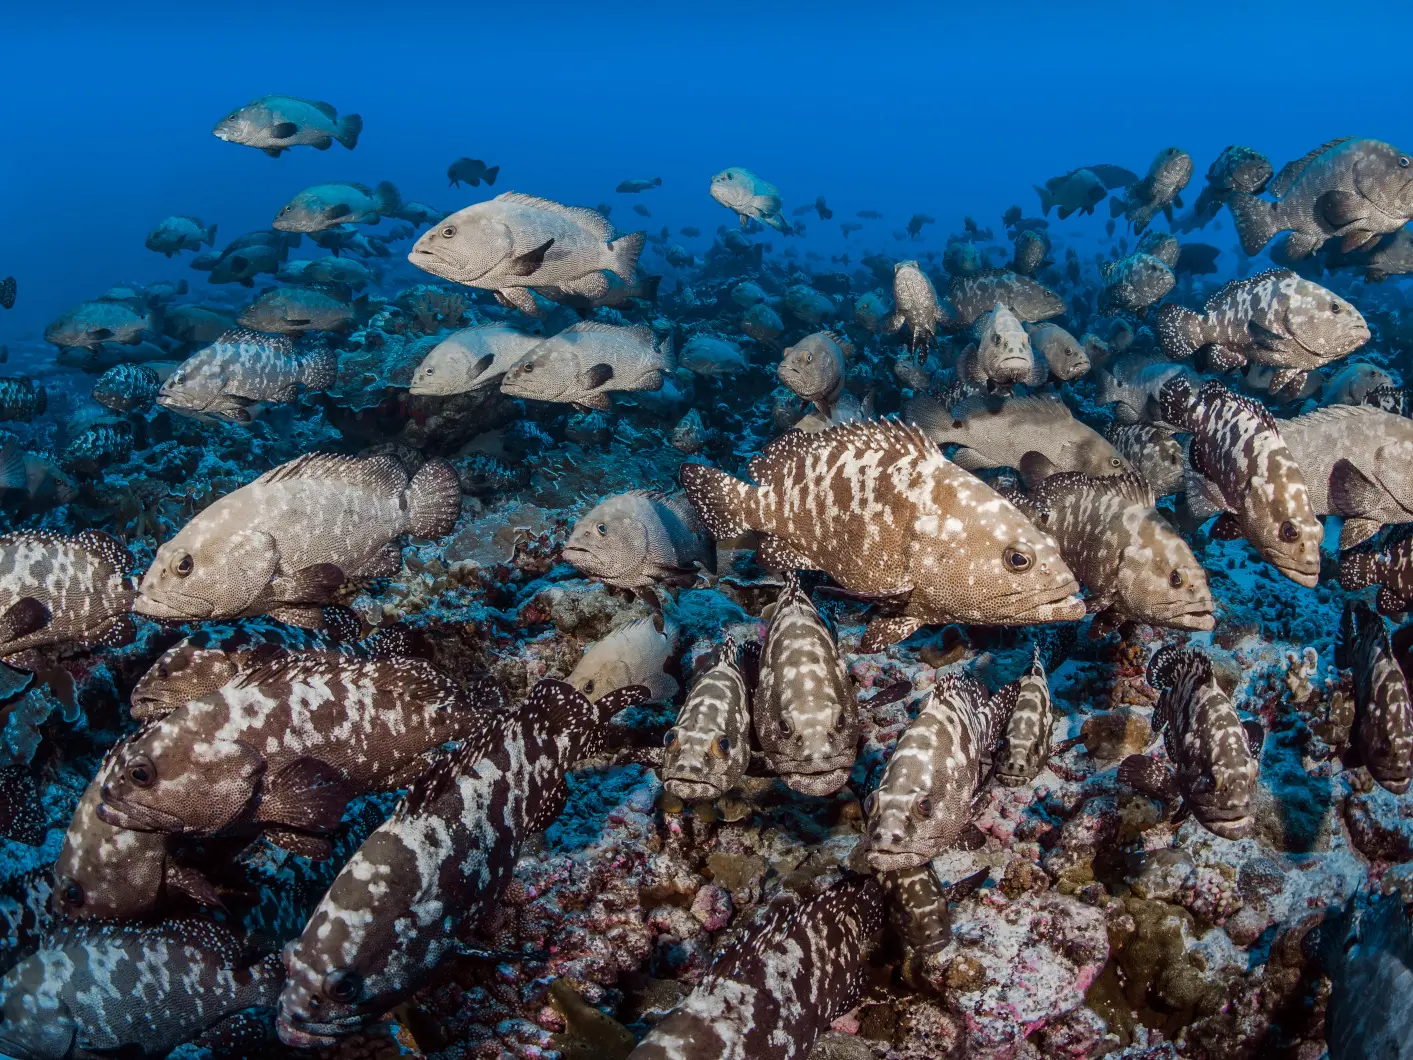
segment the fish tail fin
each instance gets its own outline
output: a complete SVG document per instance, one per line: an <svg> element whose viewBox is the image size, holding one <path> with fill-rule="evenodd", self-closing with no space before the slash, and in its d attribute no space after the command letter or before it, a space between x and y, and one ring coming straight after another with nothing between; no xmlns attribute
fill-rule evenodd
<svg viewBox="0 0 1413 1060"><path fill-rule="evenodd" d="M18 441L12 439L0 447L0 489L26 489L28 484L28 476L24 458L25 454Z"/></svg>
<svg viewBox="0 0 1413 1060"><path fill-rule="evenodd" d="M363 121L360 114L346 114L338 123L338 130L334 136L341 145L350 150L356 147L363 128Z"/></svg>
<svg viewBox="0 0 1413 1060"><path fill-rule="evenodd" d="M35 386L35 414L42 414L46 410L48 403L47 392L43 386Z"/></svg>
<svg viewBox="0 0 1413 1060"><path fill-rule="evenodd" d="M676 371L677 363L673 339L673 335L669 332L661 341L656 344L656 349L662 360L662 371L667 374Z"/></svg>
<svg viewBox="0 0 1413 1060"><path fill-rule="evenodd" d="M217 224L213 223L205 228L202 241L208 246L214 247L217 230Z"/></svg>
<svg viewBox="0 0 1413 1060"><path fill-rule="evenodd" d="M1097 381L1096 396L1096 404L1106 405L1118 402L1121 398L1119 382L1114 375L1102 368L1097 368L1095 372Z"/></svg>
<svg viewBox="0 0 1413 1060"><path fill-rule="evenodd" d="M313 353L304 360L299 371L300 382L309 390L323 391L334 385L337 377L338 356L336 352L327 348Z"/></svg>
<svg viewBox="0 0 1413 1060"><path fill-rule="evenodd" d="M1242 191L1230 191L1227 201L1244 252L1250 255L1257 254L1282 227L1277 212L1278 204Z"/></svg>
<svg viewBox="0 0 1413 1060"><path fill-rule="evenodd" d="M640 297L645 300L651 303L656 301L658 296L660 284L662 277L656 275L654 276L646 276L641 279L640 286Z"/></svg>
<svg viewBox="0 0 1413 1060"><path fill-rule="evenodd" d="M1201 316L1194 311L1174 303L1168 303L1159 308L1156 322L1160 341L1165 353L1178 359L1190 359L1203 344L1202 337Z"/></svg>
<svg viewBox="0 0 1413 1060"><path fill-rule="evenodd" d="M1054 201L1053 196L1047 188L1037 185L1033 185L1034 190L1036 191L1040 199L1043 215L1048 217L1051 209L1054 205Z"/></svg>
<svg viewBox="0 0 1413 1060"><path fill-rule="evenodd" d="M1191 380L1182 375L1175 375L1163 383L1159 391L1158 402L1162 418L1166 422L1179 428L1186 428L1190 426L1189 406L1195 393Z"/></svg>
<svg viewBox="0 0 1413 1060"><path fill-rule="evenodd" d="M754 528L750 520L750 511L758 506L755 502L756 488L706 464L687 463L680 469L680 481L689 499L714 537L719 540L736 537Z"/></svg>
<svg viewBox="0 0 1413 1060"><path fill-rule="evenodd" d="M612 257L612 264L608 267L626 283L630 285L635 281L638 259L646 243L646 232L640 231L621 236L608 244Z"/></svg>
<svg viewBox="0 0 1413 1060"><path fill-rule="evenodd" d="M450 532L459 517L461 509L461 495L459 479L454 468L444 460L431 460L415 474L408 487L407 496L411 535L426 538L439 538Z"/></svg>
<svg viewBox="0 0 1413 1060"><path fill-rule="evenodd" d="M402 201L398 189L389 181L382 181L373 190L373 197L378 213L385 215L392 215L401 209Z"/></svg>
<svg viewBox="0 0 1413 1060"><path fill-rule="evenodd" d="M791 234L793 230L790 224L779 214L773 214L759 218L762 222L768 225L772 228L787 235Z"/></svg>
<svg viewBox="0 0 1413 1060"><path fill-rule="evenodd" d="M651 183L653 187L661 186L663 182L661 176L655 177Z"/></svg>
<svg viewBox="0 0 1413 1060"><path fill-rule="evenodd" d="M1336 634L1333 653L1335 665L1341 669L1351 669L1355 664L1355 651L1365 632L1370 626L1371 621L1376 623L1379 631L1383 631L1383 620L1377 617L1367 605L1359 601L1348 601L1342 613Z"/></svg>
<svg viewBox="0 0 1413 1060"><path fill-rule="evenodd" d="M1350 552L1341 557L1339 564L1338 579L1342 587L1347 591L1354 591L1366 588L1377 583L1378 573L1376 568L1377 552Z"/></svg>
<svg viewBox="0 0 1413 1060"><path fill-rule="evenodd" d="M485 181L488 186L493 186L497 176L501 167L498 165L491 167L487 167L484 171L484 177Z"/></svg>

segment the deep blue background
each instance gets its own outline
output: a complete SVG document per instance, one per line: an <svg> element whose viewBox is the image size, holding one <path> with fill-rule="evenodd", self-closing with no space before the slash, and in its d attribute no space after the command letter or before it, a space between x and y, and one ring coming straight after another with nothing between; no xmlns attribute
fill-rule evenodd
<svg viewBox="0 0 1413 1060"><path fill-rule="evenodd" d="M450 160L464 154L503 166L495 191L514 189L586 205L610 201L619 227L634 227L633 202L652 207L650 226L696 224L708 233L731 218L706 196L710 175L729 165L746 165L780 186L788 210L824 193L837 216L829 226L812 217L803 249L842 250L837 223L864 207L884 212L864 244L897 251L889 233L916 210L935 215L934 246L969 213L992 225L1012 201L1039 212L1031 185L1081 164L1106 160L1142 171L1159 148L1177 143L1197 160L1192 197L1212 156L1230 142L1254 145L1279 164L1336 135L1365 135L1409 146L1409 6L1395 3L911 4L773 4L740 0L712 5L255 3L235 5L79 5L7 4L0 18L0 212L0 273L19 277L20 304L0 317L0 342L34 339L49 318L118 281L187 277L204 292L206 276L143 248L145 232L167 214L188 213L220 224L219 243L267 223L290 196L317 180L395 181L405 196L452 209L484 197L483 189L448 189L444 173ZM273 91L325 100L366 119L357 151L297 149L278 159L214 139L210 127L234 107ZM665 185L640 197L613 194L619 179L662 175ZM1102 230L1100 217L1060 224L1057 231ZM1204 235L1225 248L1234 241L1225 214L1222 230Z"/></svg>

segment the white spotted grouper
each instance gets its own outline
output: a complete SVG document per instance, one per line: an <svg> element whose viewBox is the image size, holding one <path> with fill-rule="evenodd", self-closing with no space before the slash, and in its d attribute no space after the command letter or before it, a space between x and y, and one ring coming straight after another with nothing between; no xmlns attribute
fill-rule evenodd
<svg viewBox="0 0 1413 1060"><path fill-rule="evenodd" d="M1210 658L1201 652L1167 645L1154 654L1148 665L1147 680L1160 694L1153 716L1153 729L1161 731L1171 768L1153 758L1137 754L1128 756L1119 766L1119 781L1145 794L1172 802L1180 798L1203 826L1222 838L1237 839L1248 835L1254 826L1250 803L1257 783L1260 751L1264 736L1259 721L1242 722L1229 698L1214 679Z"/></svg>
<svg viewBox="0 0 1413 1060"><path fill-rule="evenodd" d="M349 798L403 787L428 766L428 756L448 742L470 739L484 728L500 697L470 698L430 663L416 659L356 659L334 652L291 653L241 672L209 697L186 703L151 724L122 747L120 774L104 786L99 814L109 824L134 829L200 836L262 831L276 845L315 858L328 857L328 834L339 824Z"/></svg>
<svg viewBox="0 0 1413 1060"><path fill-rule="evenodd" d="M299 938L285 948L287 979L280 1001L278 1028L283 1041L297 1047L318 1047L358 1031L413 993L458 946L456 933L473 925L499 903L526 837L551 825L563 808L567 795L565 772L603 747L607 720L622 709L646 701L650 693L640 685L617 689L593 702L563 681L541 680L519 712L500 717L456 751L446 755L415 782L390 819L372 833L334 881Z"/></svg>
<svg viewBox="0 0 1413 1060"><path fill-rule="evenodd" d="M996 753L995 777L1005 786L1018 786L1029 782L1046 766L1051 754L1053 741L1054 711L1045 668L1038 645L1030 666L1016 681L1008 683L996 695L1005 699L997 707L1010 715Z"/></svg>
<svg viewBox="0 0 1413 1060"><path fill-rule="evenodd" d="M939 302L936 291L930 279L916 260L899 262L894 265L893 290L895 309L887 315L882 324L882 330L890 334L900 331L906 324L909 348L920 362L926 358L927 351L935 336L939 323L948 326L952 323L944 308Z"/></svg>
<svg viewBox="0 0 1413 1060"><path fill-rule="evenodd" d="M878 874L887 894L887 911L890 928L900 944L903 956L900 972L904 981L918 990L931 989L927 966L928 958L944 949L953 936L950 904L964 898L986 881L990 869L983 868L957 883L943 884L928 863L915 868Z"/></svg>
<svg viewBox="0 0 1413 1060"><path fill-rule="evenodd" d="M1007 727L1018 697L1011 695L990 696L984 686L968 675L946 674L937 681L917 717L899 739L876 790L866 797L864 837L869 864L877 871L898 871L920 867L957 843L970 823L973 801L991 772L995 749Z"/></svg>
<svg viewBox="0 0 1413 1060"><path fill-rule="evenodd" d="M873 877L851 877L839 881L814 898L801 901L777 900L758 922L745 929L715 957L712 966L686 999L643 1038L628 1060L803 1060L833 1020L849 1011L860 999L867 960L882 930L884 915L883 888Z"/></svg>
<svg viewBox="0 0 1413 1060"><path fill-rule="evenodd" d="M1302 471L1281 436L1274 418L1257 400L1234 393L1215 380L1196 388L1189 379L1176 375L1162 384L1159 397L1163 420L1194 435L1188 457L1197 481L1188 490L1188 502L1200 513L1222 512L1212 530L1213 537L1228 539L1245 536L1265 560L1290 579L1306 587L1315 587L1319 576L1319 554L1323 528L1314 513Z"/></svg>
<svg viewBox="0 0 1413 1060"><path fill-rule="evenodd" d="M774 606L760 659L759 679L755 689L753 716L756 734L769 769L796 792L819 796L831 795L845 784L856 757L861 718L853 685L834 638L792 570Z"/></svg>
<svg viewBox="0 0 1413 1060"><path fill-rule="evenodd" d="M753 530L760 534L757 559L775 570L822 569L849 593L888 603L892 613L871 620L860 649L874 653L927 625L951 622L1016 625L1075 620L1085 613L1076 582L1054 543L993 489L947 460L920 429L885 420L846 424L815 434L791 432L774 441L748 465L756 487L703 464L685 464L679 474L689 497L718 541Z"/></svg>
<svg viewBox="0 0 1413 1060"><path fill-rule="evenodd" d="M1383 619L1362 601L1347 601L1335 643L1335 665L1354 672L1355 708L1351 734L1352 747L1359 761L1380 785L1398 796L1407 792L1413 779L1413 707L1405 676L1395 656Z"/></svg>
<svg viewBox="0 0 1413 1060"><path fill-rule="evenodd" d="M243 1055L257 1055L253 1021L242 1010L272 1008L282 981L277 954L251 962L240 939L222 924L200 919L177 919L153 923L69 924L46 936L38 951L9 971L0 983L0 1054L20 1060L48 1060L123 1055L164 1057L178 1046L201 1036L204 1044L247 1045Z"/></svg>
<svg viewBox="0 0 1413 1060"><path fill-rule="evenodd" d="M20 531L0 536L0 657L16 663L28 662L34 648L63 643L120 646L131 641L136 631L130 613L134 596L129 573L134 560L128 550L104 532L86 529L72 538L48 531Z"/></svg>
<svg viewBox="0 0 1413 1060"><path fill-rule="evenodd" d="M659 775L668 793L683 800L721 799L737 787L750 764L750 698L734 641L728 635L720 645L710 666L694 681L673 727L667 732Z"/></svg>

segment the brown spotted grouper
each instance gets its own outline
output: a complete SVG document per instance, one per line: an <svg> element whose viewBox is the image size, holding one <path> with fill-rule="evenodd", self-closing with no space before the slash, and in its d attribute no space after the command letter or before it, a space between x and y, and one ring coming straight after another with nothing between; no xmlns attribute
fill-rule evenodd
<svg viewBox="0 0 1413 1060"><path fill-rule="evenodd" d="M63 643L116 646L129 642L135 633L130 612L134 595L129 574L133 562L131 554L113 538L97 530L86 530L71 538L47 531L23 531L0 536L0 657L21 662L29 649Z"/></svg>

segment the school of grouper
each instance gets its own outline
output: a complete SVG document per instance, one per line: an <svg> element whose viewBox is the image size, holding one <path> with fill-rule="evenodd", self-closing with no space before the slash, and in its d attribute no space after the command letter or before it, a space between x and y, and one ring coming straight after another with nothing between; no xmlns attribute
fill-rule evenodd
<svg viewBox="0 0 1413 1060"><path fill-rule="evenodd" d="M1177 216L1194 161L1169 147L1142 177L1113 164L1084 167L1037 188L1045 215L1110 209L1141 238L1088 283L1076 251L1052 262L1048 220L1006 213L1015 256L1001 267L976 223L921 261L870 255L852 272L801 269L794 249L768 257L756 231L799 237L774 185L737 166L711 178L710 197L740 218L701 259L664 232L650 240L680 280L670 295L639 265L647 234L621 233L597 211L509 191L444 216L385 185L321 184L299 193L259 231L196 263L220 283L278 279L235 319L176 300L186 284L120 288L55 320L45 338L103 371L92 397L115 415L91 419L59 456L5 440L0 481L15 518L50 519L134 455L241 432L260 441L274 406L295 404L338 425L347 445L385 431L374 451L300 454L247 481L192 497L175 534L140 496L129 541L161 540L136 585L133 553L105 531L18 530L0 538L0 650L26 696L80 692L106 654L147 667L40 883L7 908L17 963L4 977L0 1049L16 1058L163 1055L192 1040L230 1057L322 1048L327 1055L751 1058L914 1056L1412 1056L1410 891L1413 626L1385 628L1413 602L1413 403L1381 358L1340 365L1374 337L1396 348L1397 309L1370 316L1316 279L1356 268L1371 282L1412 271L1413 166L1386 142L1341 138L1276 171L1246 146L1223 151L1189 214ZM704 875L677 905L662 871L642 902L667 940L710 931L696 958L651 965L678 993L614 1020L632 965L557 965L560 941L527 911L557 884L520 878L584 774L651 766L661 782L636 873L671 855ZM438 542L513 504L561 445L651 462L675 452L681 492L631 490L601 499L566 532L513 535L497 577L535 586L534 607L456 572ZM520 662L517 693L489 672L446 673L418 645L447 634L427 601L379 623L378 589L423 569L446 596L482 595L535 641L569 604L647 616L612 626L560 681ZM1284 706L1236 695L1246 676L1213 656L1263 629L1224 629L1209 578L1240 591L1241 538L1272 571L1321 595L1284 613L1342 607L1330 681L1293 658ZM267 96L218 123L216 136L278 156L295 145L355 147L362 122L323 103ZM1348 832L1282 848L1262 753L1306 775L1348 780ZM1225 204L1248 256L1285 231L1275 268L1230 281L1184 307L1218 252L1148 228L1161 215L1180 233L1213 223ZM736 829L785 805L825 856L732 886L728 867L750 859ZM456 288L421 286L390 301L352 297L388 244L358 230L388 214L424 227L407 260ZM269 894L231 872L281 850L329 870L267 885L304 926L273 940L241 928ZM49 832L36 758L5 768L6 839L42 847ZM412 354L407 390L336 421L345 365L358 356L360 386L382 352ZM1260 902L1306 872L1320 849L1363 859L1345 894L1306 892L1286 925ZM1111 675L1110 712L1065 712L1050 678L1068 660ZM685 600L706 590L726 609L708 614L685 699L665 717L644 710L678 697ZM168 256L214 243L214 225L174 216L147 243ZM1214 924L1253 956L1214 990L1202 977ZM1026 1011L1016 968L1047 975L1040 953L1070 972L1046 1010ZM16 377L0 386L4 415L25 422L45 412L45 390ZM446 407L478 422L443 460L429 422ZM494 184L499 167L461 158L450 181ZM1277 601L1297 592L1256 565L1244 576ZM287 260L303 233L335 253L309 262ZM497 455L462 443L497 426L508 440ZM569 601L563 587L585 577L609 588ZM1338 543L1322 557L1323 517L1338 517ZM917 213L897 238L914 241L932 218ZM619 192L642 195L661 180L625 180Z"/></svg>

